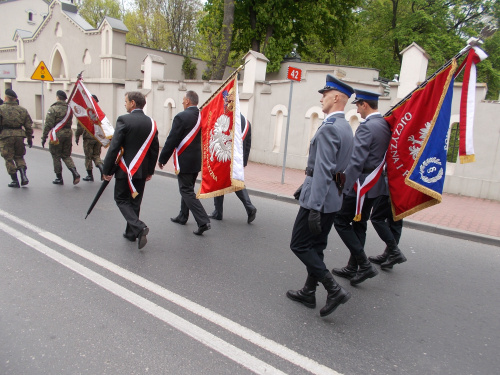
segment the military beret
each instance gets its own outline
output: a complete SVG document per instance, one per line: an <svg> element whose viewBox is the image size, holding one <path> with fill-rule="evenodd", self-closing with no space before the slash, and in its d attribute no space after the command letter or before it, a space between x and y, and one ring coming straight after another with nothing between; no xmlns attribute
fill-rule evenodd
<svg viewBox="0 0 500 375"><path fill-rule="evenodd" d="M18 98L16 93L11 89L6 89L5 91L5 95L13 98Z"/></svg>
<svg viewBox="0 0 500 375"><path fill-rule="evenodd" d="M350 86L329 74L328 74L326 78L326 84L324 88L317 91L321 93L332 90L336 90L344 94L349 97L354 93L354 89Z"/></svg>
<svg viewBox="0 0 500 375"><path fill-rule="evenodd" d="M382 94L364 90L355 89L355 95L356 93L355 100L351 104L355 104L361 101L366 100L374 101L378 101L378 97Z"/></svg>
<svg viewBox="0 0 500 375"><path fill-rule="evenodd" d="M66 100L67 98L67 96L65 92L61 90L58 90L56 93L57 96L62 99Z"/></svg>
<svg viewBox="0 0 500 375"><path fill-rule="evenodd" d="M96 95L94 94L92 94L92 96L97 103L99 102L99 101Z"/></svg>

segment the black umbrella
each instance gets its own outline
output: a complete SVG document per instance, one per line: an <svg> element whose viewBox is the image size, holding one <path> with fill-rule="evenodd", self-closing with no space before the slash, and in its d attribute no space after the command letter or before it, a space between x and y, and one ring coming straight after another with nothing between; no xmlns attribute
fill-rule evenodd
<svg viewBox="0 0 500 375"><path fill-rule="evenodd" d="M108 185L110 181L104 180L101 185L98 191L87 212L87 214L85 218L86 219L92 211L104 191ZM116 161L111 171L110 170L110 175L113 175L118 167L118 164L120 159L123 154L123 148L121 148L120 152L117 157Z"/></svg>

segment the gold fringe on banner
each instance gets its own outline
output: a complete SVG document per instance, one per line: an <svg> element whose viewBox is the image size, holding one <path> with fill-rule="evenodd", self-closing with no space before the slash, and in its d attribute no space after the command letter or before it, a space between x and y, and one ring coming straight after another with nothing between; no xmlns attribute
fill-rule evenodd
<svg viewBox="0 0 500 375"><path fill-rule="evenodd" d="M461 155L460 158L460 163L462 164L475 162L475 154L471 154L473 155Z"/></svg>

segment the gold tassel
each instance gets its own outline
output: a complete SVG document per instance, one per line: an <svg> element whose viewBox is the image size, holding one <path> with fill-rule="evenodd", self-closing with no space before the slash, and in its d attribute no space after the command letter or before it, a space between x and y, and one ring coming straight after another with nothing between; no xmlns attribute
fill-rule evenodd
<svg viewBox="0 0 500 375"><path fill-rule="evenodd" d="M355 216L353 220L354 221L359 222L361 219L361 214L359 214Z"/></svg>
<svg viewBox="0 0 500 375"><path fill-rule="evenodd" d="M460 163L463 164L468 163L475 162L475 155L473 154L471 155L461 155L460 158Z"/></svg>

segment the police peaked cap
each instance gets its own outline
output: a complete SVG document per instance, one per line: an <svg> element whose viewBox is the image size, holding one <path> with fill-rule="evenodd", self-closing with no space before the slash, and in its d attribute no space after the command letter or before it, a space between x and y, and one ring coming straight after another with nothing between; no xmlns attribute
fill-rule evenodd
<svg viewBox="0 0 500 375"><path fill-rule="evenodd" d="M382 94L364 90L355 89L355 95L356 93L355 100L351 104L355 104L361 101L367 101L365 100L374 101L378 101L378 97Z"/></svg>
<svg viewBox="0 0 500 375"><path fill-rule="evenodd" d="M16 93L11 89L6 89L5 91L5 95L10 97L15 98L17 99L18 97Z"/></svg>
<svg viewBox="0 0 500 375"><path fill-rule="evenodd" d="M58 90L56 93L57 96L62 99L66 100L67 98L67 96L65 92L61 90Z"/></svg>
<svg viewBox="0 0 500 375"><path fill-rule="evenodd" d="M334 90L336 90L344 94L349 97L354 93L354 89L350 86L329 74L326 77L326 84L324 88L320 90L318 90L319 93L323 93L327 91Z"/></svg>

